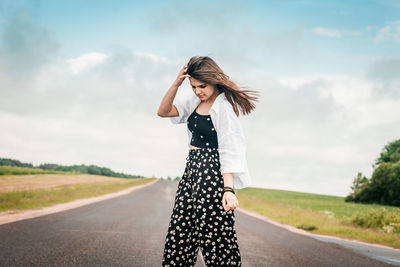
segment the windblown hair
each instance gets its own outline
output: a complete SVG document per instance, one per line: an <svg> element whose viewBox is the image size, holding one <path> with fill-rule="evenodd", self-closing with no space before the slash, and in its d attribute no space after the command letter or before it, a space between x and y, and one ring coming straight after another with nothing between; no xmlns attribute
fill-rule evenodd
<svg viewBox="0 0 400 267"><path fill-rule="evenodd" d="M242 89L232 81L228 77L215 62L214 60L207 56L199 57L201 56L196 56L191 58L187 64L187 74L196 79L200 81L208 84L215 85L220 93L224 92L228 101L230 102L237 116L239 116L239 107L241 110L243 115L249 114L255 107L254 101L258 101L258 96L259 92L254 90Z"/></svg>

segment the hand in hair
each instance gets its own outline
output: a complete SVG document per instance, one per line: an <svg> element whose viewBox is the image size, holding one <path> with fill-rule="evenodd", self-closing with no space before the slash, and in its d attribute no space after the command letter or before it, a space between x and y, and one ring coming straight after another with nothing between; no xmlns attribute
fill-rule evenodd
<svg viewBox="0 0 400 267"><path fill-rule="evenodd" d="M185 65L180 71L174 83L176 85L179 87L182 83L186 77L190 77L190 75L186 74L187 70L187 65Z"/></svg>

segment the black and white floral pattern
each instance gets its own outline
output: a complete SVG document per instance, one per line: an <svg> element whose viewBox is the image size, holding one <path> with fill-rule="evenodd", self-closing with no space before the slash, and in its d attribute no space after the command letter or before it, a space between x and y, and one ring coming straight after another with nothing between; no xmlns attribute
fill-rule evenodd
<svg viewBox="0 0 400 267"><path fill-rule="evenodd" d="M168 230L165 241L163 260L162 266L194 266L197 259L198 250L200 247L206 266L241 266L241 258L235 228L235 219L234 210L227 211L226 213L222 205L222 200L224 183L220 168L219 154L217 148L202 148L198 149L191 149L187 158L186 167L182 178L179 182Z"/></svg>

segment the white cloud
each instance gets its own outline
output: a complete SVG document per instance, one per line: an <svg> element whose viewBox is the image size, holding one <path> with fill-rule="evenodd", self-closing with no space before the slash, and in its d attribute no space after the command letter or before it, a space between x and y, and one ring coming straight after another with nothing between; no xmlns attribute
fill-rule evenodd
<svg viewBox="0 0 400 267"><path fill-rule="evenodd" d="M382 122L389 123L395 123L399 118L390 115L397 110L400 115L400 98L376 98L376 90L381 90L380 86L385 81L374 81L369 78L352 77L345 75L326 75L320 74L318 75L313 75L297 77L281 77L279 80L281 84L295 90L301 90L304 88L311 87L318 93L321 98L329 98L333 100L337 108L336 112L344 113L348 120L348 127L352 128L363 129L364 127L379 126Z"/></svg>
<svg viewBox="0 0 400 267"><path fill-rule="evenodd" d="M331 28L317 27L313 29L313 32L318 35L330 37L335 38L340 38L343 36L355 36L360 35L360 32L358 31L340 30Z"/></svg>
<svg viewBox="0 0 400 267"><path fill-rule="evenodd" d="M340 31L336 29L332 29L320 27L317 27L313 29L314 30L312 31L318 35L326 36L331 37L340 38L342 34L341 33Z"/></svg>
<svg viewBox="0 0 400 267"><path fill-rule="evenodd" d="M1 155L35 163L50 162L65 164L85 163L106 166L119 171L147 175L173 176L182 175L187 147L185 125L172 125L168 119L159 118L155 114L161 100L179 70L178 60L155 55L148 57L130 50L118 50L108 54L106 59L85 69L84 75L75 75L70 72L70 65L63 60L54 61L39 75L29 81L32 86L25 90L15 86L14 91L1 106L0 121L5 127L0 136ZM374 94L378 80L371 82L370 78L354 77L346 75L316 74L307 76L283 76L278 79L273 77L254 79L255 83L252 87L261 89L261 98L254 113L247 117L241 117L248 147L247 153L254 185L300 191L344 195L348 192L352 180L359 170L368 175L371 171L371 164L386 141L392 139L400 130L400 120L392 114L400 114L400 98L376 98ZM178 92L177 98L190 91L188 84L184 83ZM83 59L88 58L86 54L76 58ZM251 77L243 72L243 79Z"/></svg>
<svg viewBox="0 0 400 267"><path fill-rule="evenodd" d="M94 53L90 53L84 54L76 58L67 59L66 62L67 62L72 73L77 74L89 68L97 65L105 61L108 57L108 56L102 53L98 53L92 52Z"/></svg>
<svg viewBox="0 0 400 267"><path fill-rule="evenodd" d="M390 22L386 25L378 30L378 32L374 40L376 42L389 41L393 40L392 41L400 42L400 21L392 21L394 22Z"/></svg>
<svg viewBox="0 0 400 267"><path fill-rule="evenodd" d="M316 192L343 195L347 194L352 181L359 170L369 177L372 171L372 164L387 141L397 138L400 131L400 118L394 114L400 114L400 98L377 98L375 92L377 83L366 77L357 77L345 75L317 74L306 76L287 76L279 78L276 83L267 83L267 89L262 93L263 101L257 106L255 119L243 119L248 145L248 155L251 166L252 174L257 184L272 188L293 189L308 192ZM265 88L266 80L260 82Z"/></svg>
<svg viewBox="0 0 400 267"><path fill-rule="evenodd" d="M146 58L158 63L158 62L165 63L169 63L168 59L165 57L150 53L139 52L135 51L134 53L133 51L133 55L140 57Z"/></svg>
<svg viewBox="0 0 400 267"><path fill-rule="evenodd" d="M363 102L370 97L372 88L371 89L372 84L370 82L345 75L332 75L316 74L314 75L295 77L281 77L279 80L283 86L288 86L293 89L298 89L302 87L311 85L318 80L322 86L315 87L315 88L321 97L331 97L335 101L336 105L345 107L346 108L354 108L355 105L361 101Z"/></svg>

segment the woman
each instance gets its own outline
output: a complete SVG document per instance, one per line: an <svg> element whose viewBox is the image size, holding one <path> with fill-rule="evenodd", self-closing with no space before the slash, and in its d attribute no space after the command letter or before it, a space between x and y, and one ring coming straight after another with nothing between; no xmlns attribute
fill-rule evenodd
<svg viewBox="0 0 400 267"><path fill-rule="evenodd" d="M249 96L248 93L257 94L257 91L242 90L233 82L229 78L210 57L192 57L187 64L181 70L175 81L162 100L157 114L162 117L170 117L172 123L187 123L187 130L189 139L189 152L184 173L179 182L165 243L163 259L163 266L194 266L196 262L199 246L207 266L241 266L241 258L234 225L235 219L234 210L239 204L234 190L250 186L250 180L245 153L245 142L243 132L238 117L240 108L243 114L249 114L256 106L250 101L257 101L257 97ZM188 76L194 94L183 101L174 101L178 88Z"/></svg>

